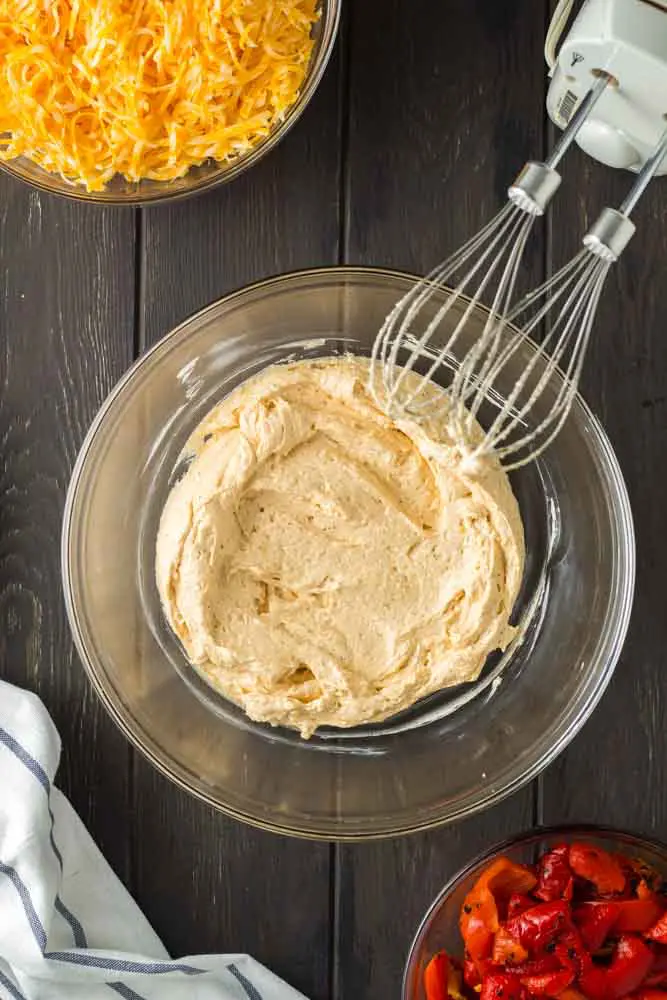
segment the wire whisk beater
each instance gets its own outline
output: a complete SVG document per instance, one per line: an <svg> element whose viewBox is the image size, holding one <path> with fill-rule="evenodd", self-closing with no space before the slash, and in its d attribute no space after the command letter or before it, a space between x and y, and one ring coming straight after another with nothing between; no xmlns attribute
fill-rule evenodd
<svg viewBox="0 0 667 1000"><path fill-rule="evenodd" d="M553 276L514 307L505 317L497 319L483 333L455 368L448 394L453 428L470 462L494 452L508 472L535 460L558 435L574 403L598 306L610 270L636 231L630 216L667 153L667 129L619 209L605 208L584 237L582 250ZM520 373L510 392L501 398L496 386L526 340L541 336L540 345ZM480 442L476 420L484 401L501 400ZM539 405L539 419L530 419Z"/></svg>
<svg viewBox="0 0 667 1000"><path fill-rule="evenodd" d="M486 226L414 287L396 305L385 321L375 341L373 357L380 362L381 386L376 374L372 390L391 415L396 416L418 405L407 375L448 317L456 317L454 328L426 377L433 376L444 358L451 356L472 314L480 304L490 304L485 336L497 320L509 312L515 299L516 283L530 234L536 219L544 213L562 181L556 168L609 83L611 79L602 73L580 104L546 163L529 161L508 191L508 202ZM431 318L433 299L445 299ZM401 367L396 367L405 352L408 358Z"/></svg>
<svg viewBox="0 0 667 1000"><path fill-rule="evenodd" d="M463 352L458 350L473 312L480 313L481 297L465 298L458 289L451 293L439 285L441 270L415 286L388 317L376 340L371 388L377 400L392 417L424 417L436 406L447 406L450 427L465 463L473 464L492 453L508 472L534 461L559 433L574 403L595 317L608 274L636 231L630 215L667 154L667 129L619 209L605 208L583 239L583 249L552 277L513 306L504 307L516 276L514 257L510 254L511 277L502 297L486 310L482 331ZM496 232L507 234L520 258L526 234L525 222L509 222L513 215L506 207L492 224ZM436 294L444 298L419 336L412 332L417 317ZM432 342L454 308L454 318L444 344L434 349ZM444 396L423 391L433 381L447 382ZM528 340L539 342L522 368L518 359L526 356L522 348ZM428 367L422 379L406 378L420 361ZM493 416L481 421L480 412L486 403ZM400 351L407 352L407 361L399 366Z"/></svg>

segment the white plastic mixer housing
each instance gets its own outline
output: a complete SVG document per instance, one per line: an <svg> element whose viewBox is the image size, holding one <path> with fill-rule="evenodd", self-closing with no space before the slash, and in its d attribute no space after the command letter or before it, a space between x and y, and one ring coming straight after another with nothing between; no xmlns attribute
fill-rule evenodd
<svg viewBox="0 0 667 1000"><path fill-rule="evenodd" d="M667 126L667 0L586 0L559 50L547 98L547 110L553 122L560 128L565 127L582 99L591 88L595 75L602 71L613 77L575 140L587 154L607 165L638 171L651 155ZM667 156L656 173L667 175Z"/></svg>

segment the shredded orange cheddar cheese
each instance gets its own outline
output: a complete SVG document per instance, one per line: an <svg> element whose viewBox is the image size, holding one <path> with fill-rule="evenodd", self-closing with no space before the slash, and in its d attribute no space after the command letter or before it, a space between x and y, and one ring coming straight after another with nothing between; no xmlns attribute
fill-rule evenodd
<svg viewBox="0 0 667 1000"><path fill-rule="evenodd" d="M25 156L43 168L94 191L102 190L116 174L132 182L144 179L165 181L181 177L192 167L210 159L224 163L251 148L270 133L296 99L305 77L313 49L312 30L317 18L317 0L0 0L0 160Z"/></svg>

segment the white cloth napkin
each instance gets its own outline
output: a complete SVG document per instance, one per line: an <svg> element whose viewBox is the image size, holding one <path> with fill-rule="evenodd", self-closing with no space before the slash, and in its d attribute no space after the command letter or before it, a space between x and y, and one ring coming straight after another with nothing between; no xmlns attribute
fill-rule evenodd
<svg viewBox="0 0 667 1000"><path fill-rule="evenodd" d="M109 867L66 798L52 785L60 755L60 739L46 710L38 697L0 681L0 998L18 1000L114 1000L114 995L130 1000L293 1000L304 998L247 955L190 956L173 961L126 890Z"/></svg>

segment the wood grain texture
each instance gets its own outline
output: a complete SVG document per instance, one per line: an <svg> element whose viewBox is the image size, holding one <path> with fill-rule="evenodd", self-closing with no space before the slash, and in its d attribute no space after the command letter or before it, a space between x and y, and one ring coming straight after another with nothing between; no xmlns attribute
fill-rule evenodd
<svg viewBox="0 0 667 1000"><path fill-rule="evenodd" d="M134 820L136 861L135 872L135 896L172 955L225 952L249 953L313 1000L325 1000L329 995L330 908L329 903L330 847L306 843L258 831L230 820L177 789L141 761L136 774L137 812Z"/></svg>
<svg viewBox="0 0 667 1000"><path fill-rule="evenodd" d="M385 1000L398 997L407 949L420 917L440 887L459 865L493 841L531 824L535 814L535 787L462 825L405 839L333 848L276 838L228 820L175 788L131 750L98 706L72 648L61 598L59 540L64 495L73 460L98 404L132 359L133 336L144 349L194 311L235 287L281 271L345 261L424 271L454 249L495 212L520 165L545 149L543 46L547 1L536 0L350 0L339 51L310 107L285 141L246 177L196 200L141 212L83 207L40 195L0 174L0 437L2 448L0 519L0 675L41 693L64 738L61 785L173 954L226 950L250 952L315 1000ZM596 819L667 836L667 806L661 793L667 769L662 651L667 647L663 578L667 550L662 517L667 489L667 372L662 335L667 325L667 294L662 278L667 251L667 181L656 181L637 213L639 232L609 283L588 358L583 390L608 430L628 482L637 528L638 584L630 635L610 690L580 736L539 781L541 817L547 822ZM560 265L604 203L617 203L630 181L573 151L565 161L564 180L548 230L538 232L527 261L527 278L538 281L546 259ZM139 233L139 280L135 302L135 235Z"/></svg>
<svg viewBox="0 0 667 1000"><path fill-rule="evenodd" d="M347 207L345 257L351 263L377 264L424 272L446 256L491 218L506 198L506 188L527 158L542 156L545 79L541 54L546 13L545 4L531 0L495 2L452 0L434 5L428 0L392 0L352 5L349 44L349 142L345 182ZM374 845L341 847L336 850L335 1000L379 1000L398 996L408 948L421 916L446 879L478 851L506 835L532 825L534 796L530 787L492 811L449 829ZM529 279L537 282L543 273L544 235L538 231L525 265Z"/></svg>
<svg viewBox="0 0 667 1000"><path fill-rule="evenodd" d="M211 950L248 951L315 1000L328 998L330 978L330 847L290 841L252 830L222 817L167 783L142 760L137 760L135 838L136 896L173 954ZM311 105L280 146L246 176L204 197L169 208L156 208L143 212L142 344L150 344L188 315L232 289L278 272L337 262L339 230L339 63L335 56Z"/></svg>
<svg viewBox="0 0 667 1000"><path fill-rule="evenodd" d="M588 353L581 391L603 423L616 451L628 488L634 515L637 544L637 582L632 619L624 651L611 684L600 705L572 746L542 778L543 810L545 821L582 820L610 823L667 837L667 801L662 793L667 777L667 732L664 721L667 709L664 651L667 646L667 618L664 605L664 570L667 558L664 523L667 482L667 362L664 333L667 326L667 290L664 279L667 250L667 180L658 177L644 197L634 217L639 230L608 279ZM617 206L631 186L632 176L598 165L575 149L565 161L563 189L554 210L550 254L558 267L577 249L580 238L604 205Z"/></svg>
<svg viewBox="0 0 667 1000"><path fill-rule="evenodd" d="M63 605L60 570L60 532L65 493L75 456L96 409L132 357L134 284L134 213L75 205L35 192L3 174L0 178L0 430L2 458L0 514L0 674L9 681L39 692L62 734L63 754L58 780L118 873L128 880L129 748L96 700L72 646Z"/></svg>
<svg viewBox="0 0 667 1000"><path fill-rule="evenodd" d="M349 143L345 181L347 209L345 250L348 262L389 266L421 273L443 260L491 218L506 200L507 187L528 158L540 158L543 148L543 105L546 86L542 57L546 3L527 0L451 0L435 5L425 0L390 0L352 5L349 44ZM543 239L539 227L525 263L532 281L541 276Z"/></svg>
<svg viewBox="0 0 667 1000"><path fill-rule="evenodd" d="M381 1000L385 997L397 998L410 945L425 912L446 881L465 863L495 842L530 827L533 821L532 794L529 789L482 815L450 828L372 844L336 847L335 884L336 907L335 911L334 984L332 1000L354 997L360 1000Z"/></svg>

